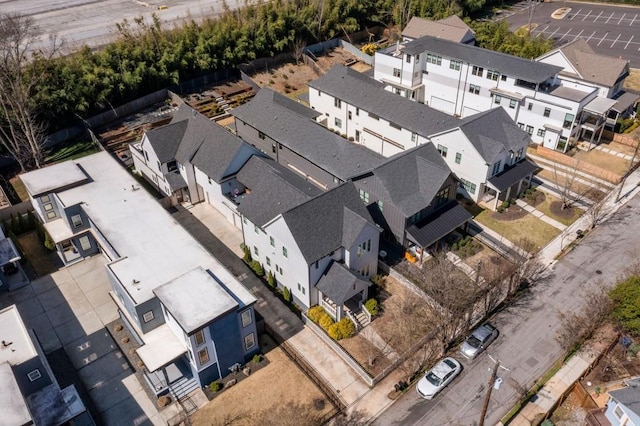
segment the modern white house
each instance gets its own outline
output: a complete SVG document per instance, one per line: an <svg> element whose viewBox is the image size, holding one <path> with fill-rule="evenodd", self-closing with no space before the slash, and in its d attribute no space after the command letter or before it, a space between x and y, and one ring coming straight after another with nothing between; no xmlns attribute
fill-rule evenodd
<svg viewBox="0 0 640 426"><path fill-rule="evenodd" d="M527 146L531 139L527 132L519 129L503 108L496 107L460 120L420 103L414 102L383 89L385 85L347 67L335 66L325 75L309 83L309 98L312 108L321 113L322 119L331 130L338 122L349 137L353 136L356 143L387 156L397 155L405 150L424 144L433 144L460 183L459 192L475 201L486 201L492 208L496 209L499 201L515 197L529 182L536 167L525 158ZM396 232L397 239L402 236L402 232Z"/></svg>
<svg viewBox="0 0 640 426"><path fill-rule="evenodd" d="M153 392L158 395L169 392L178 397L228 374L235 364L243 363L259 350L254 307L256 300L224 266L210 254L156 202L110 154L101 152L75 160L64 162L21 175L33 206L47 229L72 239L79 260L99 252L107 259L106 272L112 288L111 293L123 320L142 345L137 351L146 368L145 377ZM58 245L59 252L65 249Z"/></svg>
<svg viewBox="0 0 640 426"><path fill-rule="evenodd" d="M69 424L94 424L81 399L74 385L70 385L62 389L57 381L33 330L27 329L16 306L12 305L0 310L0 385L3 389L0 393L0 405L2 409L1 425L28 425L43 426Z"/></svg>
<svg viewBox="0 0 640 426"><path fill-rule="evenodd" d="M531 136L533 141L551 149L567 151L569 140L585 139L592 142L598 142L605 124L605 119L616 102L606 96L615 92L626 76L624 72L616 76L616 80L610 89L606 90L597 83L588 79L568 78L565 68L567 64L554 55L535 61L431 36L423 37L376 52L374 78L384 84L387 90L442 111L457 117L466 117L499 106L505 109L514 122Z"/></svg>
<svg viewBox="0 0 640 426"><path fill-rule="evenodd" d="M428 36L437 37L465 44L475 44L475 33L461 18L456 15L452 15L446 18L434 21L414 16L411 18L401 33L403 41L410 41L428 35Z"/></svg>

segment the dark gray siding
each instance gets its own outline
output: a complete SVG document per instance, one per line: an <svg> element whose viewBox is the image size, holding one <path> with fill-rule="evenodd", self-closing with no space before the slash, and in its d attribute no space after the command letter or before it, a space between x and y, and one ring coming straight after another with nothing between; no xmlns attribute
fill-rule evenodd
<svg viewBox="0 0 640 426"><path fill-rule="evenodd" d="M140 304L136 306L136 309L140 324L140 327L143 333L147 333L157 327L165 323L164 317L159 299L154 297L153 299L147 301ZM150 311L153 312L153 319L145 323L144 314Z"/></svg>
<svg viewBox="0 0 640 426"><path fill-rule="evenodd" d="M48 374L47 370L39 357L35 357L18 365L12 367L18 385L23 395L27 396L42 389L46 386L50 385L52 381ZM36 369L38 369L41 375L39 379L34 380L32 383L28 377L28 373Z"/></svg>
<svg viewBox="0 0 640 426"><path fill-rule="evenodd" d="M70 229L75 233L87 229L89 229L90 225L90 221L79 204L73 206L67 207L64 211L64 217L66 220ZM74 215L80 215L82 223L79 227L75 227L71 219Z"/></svg>
<svg viewBox="0 0 640 426"><path fill-rule="evenodd" d="M96 240L90 232L86 232L86 233L76 236L71 239L74 245L80 254L83 258L90 256L99 252L99 247ZM88 249L83 249L79 239L86 236L89 240L90 246Z"/></svg>

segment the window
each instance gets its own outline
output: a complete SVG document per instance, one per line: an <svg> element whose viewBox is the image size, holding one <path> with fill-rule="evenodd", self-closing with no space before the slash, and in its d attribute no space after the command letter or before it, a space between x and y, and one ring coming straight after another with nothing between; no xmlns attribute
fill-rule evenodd
<svg viewBox="0 0 640 426"><path fill-rule="evenodd" d="M359 190L360 198L367 204L368 204L370 199L369 193L363 189L361 189Z"/></svg>
<svg viewBox="0 0 640 426"><path fill-rule="evenodd" d="M357 255L359 256L363 253L372 251L371 250L371 239L370 239L366 241L365 241L357 246Z"/></svg>
<svg viewBox="0 0 640 426"><path fill-rule="evenodd" d="M259 131L258 138L264 140L265 138L265 134L263 132Z"/></svg>
<svg viewBox="0 0 640 426"><path fill-rule="evenodd" d="M492 174L492 176L497 174L500 171L501 161L499 161L493 165Z"/></svg>
<svg viewBox="0 0 640 426"><path fill-rule="evenodd" d="M495 81L497 81L499 76L500 75L498 71L492 70L487 70L487 74L486 78Z"/></svg>
<svg viewBox="0 0 640 426"><path fill-rule="evenodd" d="M378 116L375 114L370 112L369 111L368 116L371 118L375 120L379 120L379 116Z"/></svg>
<svg viewBox="0 0 640 426"><path fill-rule="evenodd" d="M282 268L281 268L276 264L275 266L276 272L280 274L281 275L283 275L283 271Z"/></svg>
<svg viewBox="0 0 640 426"><path fill-rule="evenodd" d="M348 111L348 119L351 120L352 118L352 111Z"/></svg>
<svg viewBox="0 0 640 426"><path fill-rule="evenodd" d="M528 105L528 110L531 111L533 106L532 102L531 104L530 102Z"/></svg>
<svg viewBox="0 0 640 426"><path fill-rule="evenodd" d="M257 246L252 247L254 248L254 252L255 256L259 256L259 250Z"/></svg>
<svg viewBox="0 0 640 426"><path fill-rule="evenodd" d="M315 264L315 269L318 269L319 267L319 261L316 261Z"/></svg>
<svg viewBox="0 0 640 426"><path fill-rule="evenodd" d="M342 126L342 120L336 117L334 120L335 126L339 128L343 127Z"/></svg>
<svg viewBox="0 0 640 426"><path fill-rule="evenodd" d="M442 59L442 57L437 55L431 54L427 54L427 62L430 63L438 65L441 65Z"/></svg>
<svg viewBox="0 0 640 426"><path fill-rule="evenodd" d="M206 340L205 338L204 331L203 329L199 329L194 335L194 339L196 346L197 347L198 347L204 344Z"/></svg>
<svg viewBox="0 0 640 426"><path fill-rule="evenodd" d="M411 137L411 141L414 142L416 142L418 137L416 133L412 133Z"/></svg>
<svg viewBox="0 0 640 426"><path fill-rule="evenodd" d="M405 60L406 58L406 62L408 63L411 63L411 55L409 54L407 54Z"/></svg>
<svg viewBox="0 0 640 426"><path fill-rule="evenodd" d="M501 81L507 81L507 76L505 75L501 75Z"/></svg>
<svg viewBox="0 0 640 426"><path fill-rule="evenodd" d="M438 207L445 203L449 200L449 186L447 186L439 191L436 195L436 207Z"/></svg>
<svg viewBox="0 0 640 426"><path fill-rule="evenodd" d="M251 310L245 310L245 311L241 313L241 317L242 327L246 327L252 323L252 319Z"/></svg>
<svg viewBox="0 0 640 426"><path fill-rule="evenodd" d="M254 333L251 333L244 337L245 346L245 350L248 350L255 346L255 338Z"/></svg>
<svg viewBox="0 0 640 426"><path fill-rule="evenodd" d="M526 132L531 136L533 133L533 128L534 130L533 126L527 125L526 128Z"/></svg>
<svg viewBox="0 0 640 426"><path fill-rule="evenodd" d="M438 144L437 147L438 152L442 155L441 156L446 158L448 149L445 146Z"/></svg>
<svg viewBox="0 0 640 426"><path fill-rule="evenodd" d="M257 225L254 225L254 231L257 235L259 233L259 229Z"/></svg>
<svg viewBox="0 0 640 426"><path fill-rule="evenodd" d="M462 154L459 152L457 152L455 158L455 162L456 164L460 164L461 162L461 158Z"/></svg>
<svg viewBox="0 0 640 426"><path fill-rule="evenodd" d="M395 94L397 95L401 95L401 90L397 88L395 90Z"/></svg>
<svg viewBox="0 0 640 426"><path fill-rule="evenodd" d="M451 60L450 61L450 69L459 70L460 70L461 66L461 61Z"/></svg>
<svg viewBox="0 0 640 426"><path fill-rule="evenodd" d="M494 104L500 104L501 102L501 96L499 95L495 95L494 98Z"/></svg>
<svg viewBox="0 0 640 426"><path fill-rule="evenodd" d="M476 190L476 184L474 184L470 182L463 179L460 179L461 182L463 187L467 192L471 194L475 194Z"/></svg>
<svg viewBox="0 0 640 426"><path fill-rule="evenodd" d="M40 373L39 369L35 369L28 373L27 375L30 381L32 382L42 377L41 373Z"/></svg>
<svg viewBox="0 0 640 426"><path fill-rule="evenodd" d="M356 108L356 116L359 116L359 108Z"/></svg>
<svg viewBox="0 0 640 426"><path fill-rule="evenodd" d="M573 122L574 118L575 118L573 114L567 113L565 116L564 122L563 124L563 128L568 129L570 128Z"/></svg>
<svg viewBox="0 0 640 426"><path fill-rule="evenodd" d="M210 358L209 357L208 350L206 347L198 351L198 358L201 365L203 365L209 362Z"/></svg>
<svg viewBox="0 0 640 426"><path fill-rule="evenodd" d="M393 122L389 121L389 125L394 128L398 130L401 130L402 129L401 126Z"/></svg>
<svg viewBox="0 0 640 426"><path fill-rule="evenodd" d="M149 161L149 157L147 151L145 151L147 150L143 151L145 159L148 161Z"/></svg>
<svg viewBox="0 0 640 426"><path fill-rule="evenodd" d="M383 200L378 200L377 203L378 207L380 211L383 211L383 207L384 205Z"/></svg>
<svg viewBox="0 0 640 426"><path fill-rule="evenodd" d="M206 178L208 179L208 184L212 184L212 180L211 177ZM275 144L274 145L275 147Z"/></svg>
<svg viewBox="0 0 640 426"><path fill-rule="evenodd" d="M83 251L84 249L85 251L91 249L91 244L88 236L83 236L79 238L79 242Z"/></svg>
<svg viewBox="0 0 640 426"><path fill-rule="evenodd" d="M545 108L544 111L543 116L545 117L549 117L550 115L551 109L549 108Z"/></svg>
<svg viewBox="0 0 640 426"><path fill-rule="evenodd" d="M355 132L355 141L360 142L360 132L361 131L357 130Z"/></svg>
<svg viewBox="0 0 640 426"><path fill-rule="evenodd" d="M149 322L154 319L154 315L153 311L149 311L143 314L143 320L145 323Z"/></svg>
<svg viewBox="0 0 640 426"><path fill-rule="evenodd" d="M318 97L321 97L321 92L322 91L318 90Z"/></svg>
<svg viewBox="0 0 640 426"><path fill-rule="evenodd" d="M334 98L334 106L337 108L341 108L341 100L337 98Z"/></svg>
<svg viewBox="0 0 640 426"><path fill-rule="evenodd" d="M400 77L401 75L401 70L397 68L393 68L393 76L396 77Z"/></svg>
<svg viewBox="0 0 640 426"><path fill-rule="evenodd" d="M522 158L523 158L523 152L524 148L520 148L517 152L516 154L515 161L517 161Z"/></svg>
<svg viewBox="0 0 640 426"><path fill-rule="evenodd" d="M544 137L546 132L545 129L544 129L540 128L542 129L538 129L537 134L537 136Z"/></svg>
<svg viewBox="0 0 640 426"><path fill-rule="evenodd" d="M472 74L481 77L483 74L484 69L481 67L473 66L472 69Z"/></svg>
<svg viewBox="0 0 640 426"><path fill-rule="evenodd" d="M516 100L510 100L509 107L509 108L514 109L515 109L516 105Z"/></svg>
<svg viewBox="0 0 640 426"><path fill-rule="evenodd" d="M266 262L267 266L271 266L271 261L269 257L267 255L266 260Z"/></svg>
<svg viewBox="0 0 640 426"><path fill-rule="evenodd" d="M524 129L524 123L520 122L518 122L517 125L520 129Z"/></svg>
<svg viewBox="0 0 640 426"><path fill-rule="evenodd" d="M276 145L274 142L272 145L272 153L276 153L277 147L276 149ZM209 183L211 183L210 181Z"/></svg>
<svg viewBox="0 0 640 426"><path fill-rule="evenodd" d="M283 246L282 249L282 255L286 258L288 258L288 252L287 248Z"/></svg>
<svg viewBox="0 0 640 426"><path fill-rule="evenodd" d="M471 84L469 86L469 91L470 93L478 95L480 92L480 86L475 85Z"/></svg>
<svg viewBox="0 0 640 426"><path fill-rule="evenodd" d="M79 215L73 215L71 218L72 223L74 227L81 227L83 224L82 220L81 215L77 214Z"/></svg>
<svg viewBox="0 0 640 426"><path fill-rule="evenodd" d="M246 224L248 223L247 218L243 216L243 223Z"/></svg>
<svg viewBox="0 0 640 426"><path fill-rule="evenodd" d="M157 162L157 167L159 171L162 171L161 164L158 160Z"/></svg>
<svg viewBox="0 0 640 426"><path fill-rule="evenodd" d="M275 241L274 237L271 236L269 237L270 241L270 245L273 247L275 247Z"/></svg>

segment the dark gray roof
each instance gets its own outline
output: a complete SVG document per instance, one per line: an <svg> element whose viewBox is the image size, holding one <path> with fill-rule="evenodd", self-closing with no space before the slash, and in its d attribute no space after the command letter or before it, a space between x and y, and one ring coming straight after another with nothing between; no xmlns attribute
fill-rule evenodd
<svg viewBox="0 0 640 426"><path fill-rule="evenodd" d="M230 174L234 173L236 170L229 170L229 167L241 149L249 149L249 145L245 144L240 138L232 134L217 124L212 123L214 127L211 128L209 134L202 143L193 156L191 163L207 175L218 183Z"/></svg>
<svg viewBox="0 0 640 426"><path fill-rule="evenodd" d="M428 247L430 246L457 228L472 219L474 217L469 212L456 202L453 202L443 210L439 210L435 215L430 216L411 226L406 231L409 239L423 247Z"/></svg>
<svg viewBox="0 0 640 426"><path fill-rule="evenodd" d="M165 174L164 176L170 187L173 192L179 189L185 188L187 187L187 183L178 171L170 172Z"/></svg>
<svg viewBox="0 0 640 426"><path fill-rule="evenodd" d="M175 159L175 155L182 140L187 127L187 121L183 121L181 122L173 123L154 129L147 131L145 134L155 153L161 163L166 163Z"/></svg>
<svg viewBox="0 0 640 426"><path fill-rule="evenodd" d="M384 164L376 168L369 173L354 180L364 179L378 181L378 187L383 188L384 194L378 194L384 202L390 202L400 210L406 218L411 216L430 205L433 199L451 173L446 163L436 149L433 144L429 143L411 149L393 156Z"/></svg>
<svg viewBox="0 0 640 426"><path fill-rule="evenodd" d="M630 92L624 92L616 98L616 104L611 109L617 112L621 113L625 111L632 106L640 99L640 95Z"/></svg>
<svg viewBox="0 0 640 426"><path fill-rule="evenodd" d="M338 305L344 304L351 296L354 287L368 286L369 282L358 276L347 268L341 263L333 261L322 275L316 285L316 288Z"/></svg>
<svg viewBox="0 0 640 426"><path fill-rule="evenodd" d="M327 74L309 83L309 87L316 89L342 100L363 110L374 114L413 132L425 136L456 126L457 119L442 112L423 104L418 103L384 90L384 84L375 80L352 69L341 65L334 65Z"/></svg>
<svg viewBox="0 0 640 426"><path fill-rule="evenodd" d="M261 227L280 214L322 193L320 189L306 181L302 177L271 159L253 156L240 170L236 176L237 180L250 189L250 193L243 196L238 207L238 211L253 223Z"/></svg>
<svg viewBox="0 0 640 426"><path fill-rule="evenodd" d="M310 264L326 256L341 247L350 248L354 243L356 238L365 226L375 226L374 222L359 196L358 191L352 182L347 182L300 205L282 214L283 218L294 238L305 260Z"/></svg>
<svg viewBox="0 0 640 426"><path fill-rule="evenodd" d="M559 73L563 69L557 66L535 61L470 45L463 44L439 38L425 36L404 44L404 53L415 55L427 52L436 54L445 57L460 60L467 63L489 69L496 70L502 74L531 82L539 83Z"/></svg>
<svg viewBox="0 0 640 426"><path fill-rule="evenodd" d="M640 416L640 379L634 379L628 381L626 387L608 392L610 396L636 414Z"/></svg>
<svg viewBox="0 0 640 426"><path fill-rule="evenodd" d="M538 170L538 166L526 159L525 159L506 169L501 173L490 178L489 181L497 190L504 191L511 186L527 176Z"/></svg>
<svg viewBox="0 0 640 426"><path fill-rule="evenodd" d="M502 150L511 151L516 151L521 148L526 148L530 140L530 136L516 125L505 110L501 106L493 109L471 116L463 120L463 123L459 127L474 146L481 156L488 164L492 164L496 157Z"/></svg>
<svg viewBox="0 0 640 426"><path fill-rule="evenodd" d="M317 112L266 88L260 90L256 96L249 102L233 110L233 115L243 122L247 123L332 175L345 181L364 170L368 170L382 163L386 158L362 146L350 142L310 119L317 116Z"/></svg>
<svg viewBox="0 0 640 426"><path fill-rule="evenodd" d="M571 88L564 86L559 86L553 90L549 93L554 96L576 102L579 102L586 98L591 93Z"/></svg>

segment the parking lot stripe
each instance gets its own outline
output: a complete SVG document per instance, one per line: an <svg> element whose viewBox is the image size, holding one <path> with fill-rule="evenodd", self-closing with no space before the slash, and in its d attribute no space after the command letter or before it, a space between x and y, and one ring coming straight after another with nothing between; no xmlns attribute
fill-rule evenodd
<svg viewBox="0 0 640 426"><path fill-rule="evenodd" d="M632 26L635 20L638 16L637 14L633 17L635 18L632 18L630 25L631 26Z"/></svg>
<svg viewBox="0 0 640 426"><path fill-rule="evenodd" d="M586 41L588 42L596 33L596 31L594 31L592 35L590 35Z"/></svg>
<svg viewBox="0 0 640 426"><path fill-rule="evenodd" d="M551 39L560 28L558 27L555 31L548 36L547 39Z"/></svg>
<svg viewBox="0 0 640 426"><path fill-rule="evenodd" d="M585 14L585 16L582 20L582 21L586 21L585 20L591 13L591 9L586 16Z"/></svg>
<svg viewBox="0 0 640 426"><path fill-rule="evenodd" d="M614 16L614 15L613 11L610 17L609 17L605 23L608 23L610 19Z"/></svg>
<svg viewBox="0 0 640 426"><path fill-rule="evenodd" d="M564 39L570 32L573 29L571 28L558 40L560 41Z"/></svg>
<svg viewBox="0 0 640 426"><path fill-rule="evenodd" d="M629 45L633 39L634 35L632 35L628 42L626 44L624 48L626 50Z"/></svg>
<svg viewBox="0 0 640 426"><path fill-rule="evenodd" d="M617 25L620 25L621 22L626 14L627 13L623 13L622 17L619 19L621 20L619 20Z"/></svg>
<svg viewBox="0 0 640 426"><path fill-rule="evenodd" d="M595 18L593 22L595 23L600 16L601 16L603 12L601 11L599 15Z"/></svg>
<svg viewBox="0 0 640 426"><path fill-rule="evenodd" d="M613 48L613 47L620 37L621 35L619 34L615 41L612 43L611 48Z"/></svg>
<svg viewBox="0 0 640 426"><path fill-rule="evenodd" d="M577 16L579 15L582 9L579 9L571 18L570 20L572 20Z"/></svg>
<svg viewBox="0 0 640 426"><path fill-rule="evenodd" d="M585 30L581 30L580 33L575 36L574 39L575 40L580 37L580 36L584 31Z"/></svg>
<svg viewBox="0 0 640 426"><path fill-rule="evenodd" d="M606 32L600 41L597 45L597 46L601 46L599 45L605 40L607 35L608 35L608 32Z"/></svg>

